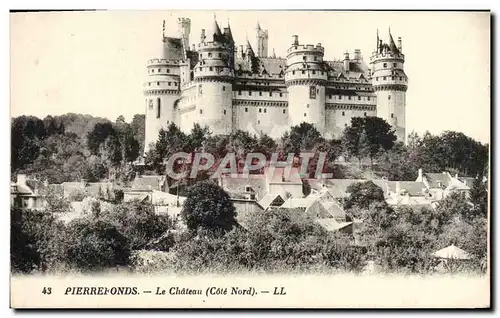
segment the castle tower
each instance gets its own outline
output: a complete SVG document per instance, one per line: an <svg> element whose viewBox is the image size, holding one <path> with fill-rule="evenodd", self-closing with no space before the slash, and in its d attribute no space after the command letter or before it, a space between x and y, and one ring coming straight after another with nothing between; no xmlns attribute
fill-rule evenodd
<svg viewBox="0 0 500 318"><path fill-rule="evenodd" d="M260 57L268 57L268 30L262 30L259 23L257 23L256 31L257 45L257 56Z"/></svg>
<svg viewBox="0 0 500 318"><path fill-rule="evenodd" d="M191 20L188 18L179 18L178 21L178 25L180 37L181 37L184 50L190 50L189 39L191 27Z"/></svg>
<svg viewBox="0 0 500 318"><path fill-rule="evenodd" d="M207 29L203 35L205 40L198 44L198 62L194 68L194 76L196 104L195 117L189 121L198 122L201 126L208 125L214 134L230 134L232 130L232 84L234 80L234 43L229 26L223 34L214 18L214 21L211 29Z"/></svg>
<svg viewBox="0 0 500 318"><path fill-rule="evenodd" d="M143 85L143 93L145 100L145 142L144 155L150 150L150 144L157 141L160 129L165 128L175 120L174 115L174 103L180 98L180 73L179 66L180 62L183 58L181 39L169 37L165 36L165 20L163 23L162 52L159 58L150 59L147 63L147 71L148 75Z"/></svg>
<svg viewBox="0 0 500 318"><path fill-rule="evenodd" d="M292 46L287 51L287 68L285 74L285 82L288 92L288 110L290 121L290 125L294 126L304 122L311 123L323 134L325 131L325 88L327 80L327 73L323 66L324 49L321 44L313 45L299 45L298 36L294 34Z"/></svg>
<svg viewBox="0 0 500 318"><path fill-rule="evenodd" d="M398 38L398 45L396 45L389 30L389 39L388 43L384 43L380 40L377 31L377 46L370 59L372 83L377 97L377 116L385 120L392 125L399 140L405 142L406 140L406 110L406 93L408 86L408 79L404 71L405 56L402 52L402 43L401 38Z"/></svg>

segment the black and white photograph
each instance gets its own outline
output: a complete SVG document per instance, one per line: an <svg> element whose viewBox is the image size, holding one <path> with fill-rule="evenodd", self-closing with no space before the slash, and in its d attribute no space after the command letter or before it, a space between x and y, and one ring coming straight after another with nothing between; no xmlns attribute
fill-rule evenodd
<svg viewBox="0 0 500 318"><path fill-rule="evenodd" d="M10 12L10 304L15 308L490 308L490 205L491 13L487 11L336 11L110 10Z"/></svg>

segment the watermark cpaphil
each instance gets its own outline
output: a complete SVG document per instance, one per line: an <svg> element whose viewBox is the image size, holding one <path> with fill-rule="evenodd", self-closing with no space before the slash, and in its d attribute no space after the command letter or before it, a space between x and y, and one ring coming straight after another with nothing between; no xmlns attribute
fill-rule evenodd
<svg viewBox="0 0 500 318"><path fill-rule="evenodd" d="M266 175L273 176L276 168L283 168L282 178L289 179L291 174L292 169L299 170L298 176L302 179L329 179L333 178L333 173L325 173L325 167L328 163L327 158L328 153L324 152L312 152L290 153L286 154L280 153L272 153L270 156L263 153L252 152L247 154L245 158L238 160L236 153L232 152L227 153L223 158L217 159L211 153L203 152L190 153L182 152L178 152L166 159L166 174L171 178L175 180L179 180L188 178L193 179L197 177L200 172L212 170L213 172L209 178L219 178L223 175L227 177L236 177L234 178L249 177L250 173L266 169ZM314 168L314 176L312 177L311 168Z"/></svg>

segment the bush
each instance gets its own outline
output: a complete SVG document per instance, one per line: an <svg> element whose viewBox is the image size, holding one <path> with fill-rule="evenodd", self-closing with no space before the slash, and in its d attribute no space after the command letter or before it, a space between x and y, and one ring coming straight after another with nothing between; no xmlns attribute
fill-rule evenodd
<svg viewBox="0 0 500 318"><path fill-rule="evenodd" d="M64 229L63 223L57 220L53 214L39 211L34 211L15 208L11 208L11 241L10 248L11 270L27 273L36 270L44 271L53 264L62 259L62 246L60 239Z"/></svg>
<svg viewBox="0 0 500 318"><path fill-rule="evenodd" d="M94 220L90 218L77 219L68 224L67 231L65 255L68 263L82 270L98 270L111 267L129 265L130 250L127 238L120 233L112 224L99 220Z"/></svg>

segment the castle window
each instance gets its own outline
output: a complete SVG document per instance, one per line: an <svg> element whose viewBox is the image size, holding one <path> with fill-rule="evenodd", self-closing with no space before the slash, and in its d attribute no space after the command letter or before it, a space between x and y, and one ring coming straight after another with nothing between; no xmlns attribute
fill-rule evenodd
<svg viewBox="0 0 500 318"><path fill-rule="evenodd" d="M171 86L171 82L168 82L168 86Z"/></svg>
<svg viewBox="0 0 500 318"><path fill-rule="evenodd" d="M246 106L245 108L245 112L248 112L248 108Z"/></svg>
<svg viewBox="0 0 500 318"><path fill-rule="evenodd" d="M379 77L376 77L376 81L379 81Z"/></svg>
<svg viewBox="0 0 500 318"><path fill-rule="evenodd" d="M265 107L264 109L264 113L267 113L267 109Z"/></svg>
<svg viewBox="0 0 500 318"><path fill-rule="evenodd" d="M397 63L393 63L393 67L397 67Z"/></svg>
<svg viewBox="0 0 500 318"><path fill-rule="evenodd" d="M305 74L305 72L306 71L302 70L302 74Z"/></svg>
<svg viewBox="0 0 500 318"><path fill-rule="evenodd" d="M345 112L343 110L342 112L342 116L345 116Z"/></svg>
<svg viewBox="0 0 500 318"><path fill-rule="evenodd" d="M213 71L213 67L209 67L209 71Z"/></svg>
<svg viewBox="0 0 500 318"><path fill-rule="evenodd" d="M269 92L269 96L271 97L272 96L272 92Z"/></svg>
<svg viewBox="0 0 500 318"><path fill-rule="evenodd" d="M161 69L158 69L158 73L162 72L161 71Z"/></svg>
<svg viewBox="0 0 500 318"><path fill-rule="evenodd" d="M283 114L286 114L286 110L284 108L283 110Z"/></svg>
<svg viewBox="0 0 500 318"><path fill-rule="evenodd" d="M341 100L342 98L341 94L340 96L339 94L338 99Z"/></svg>
<svg viewBox="0 0 500 318"><path fill-rule="evenodd" d="M149 109L153 109L154 105L152 104L154 104L152 99L148 101L149 105Z"/></svg>
<svg viewBox="0 0 500 318"><path fill-rule="evenodd" d="M348 99L351 100L351 96L349 96Z"/></svg>
<svg viewBox="0 0 500 318"><path fill-rule="evenodd" d="M212 53L208 53L208 57L212 57Z"/></svg>
<svg viewBox="0 0 500 318"><path fill-rule="evenodd" d="M307 115L307 113L304 113L304 117L308 116Z"/></svg>
<svg viewBox="0 0 500 318"><path fill-rule="evenodd" d="M260 90L259 95L260 96L262 96L262 92Z"/></svg>
<svg viewBox="0 0 500 318"><path fill-rule="evenodd" d="M223 110L223 114L226 115L226 110Z"/></svg>
<svg viewBox="0 0 500 318"><path fill-rule="evenodd" d="M221 58L222 57L222 53L218 53L218 57Z"/></svg>
<svg viewBox="0 0 500 318"><path fill-rule="evenodd" d="M160 82L155 83L157 84L157 86L161 85L158 83Z"/></svg>
<svg viewBox="0 0 500 318"><path fill-rule="evenodd" d="M392 112L391 114L391 118L394 118L394 114Z"/></svg>
<svg viewBox="0 0 500 318"><path fill-rule="evenodd" d="M393 76L390 78L393 80L395 80L395 77Z"/></svg>
<svg viewBox="0 0 500 318"><path fill-rule="evenodd" d="M314 70L311 72L314 74L316 74L316 71Z"/></svg>
<svg viewBox="0 0 500 318"><path fill-rule="evenodd" d="M388 95L388 100L392 99L391 98L391 95Z"/></svg>
<svg viewBox="0 0 500 318"><path fill-rule="evenodd" d="M262 111L261 107L260 109L259 107L259 113L263 112Z"/></svg>
<svg viewBox="0 0 500 318"><path fill-rule="evenodd" d="M314 56L314 61L317 61L317 56Z"/></svg>
<svg viewBox="0 0 500 318"><path fill-rule="evenodd" d="M170 69L167 69L167 73L170 73ZM184 73L183 72L183 74L184 74Z"/></svg>
<svg viewBox="0 0 500 318"><path fill-rule="evenodd" d="M361 98L362 97L358 96L358 100L361 100Z"/></svg>
<svg viewBox="0 0 500 318"><path fill-rule="evenodd" d="M148 86L151 86L151 82L148 82Z"/></svg>
<svg viewBox="0 0 500 318"><path fill-rule="evenodd" d="M203 110L201 108L199 112L201 114L203 114Z"/></svg>
<svg viewBox="0 0 500 318"><path fill-rule="evenodd" d="M316 87L314 86L310 86L310 99L316 99Z"/></svg>
<svg viewBox="0 0 500 318"><path fill-rule="evenodd" d="M249 96L253 95L252 94L252 91L249 91Z"/></svg>
<svg viewBox="0 0 500 318"><path fill-rule="evenodd" d="M332 99L332 95L330 93L329 98L330 99Z"/></svg>
<svg viewBox="0 0 500 318"><path fill-rule="evenodd" d="M282 97L282 95L284 94L280 93L280 97Z"/></svg>
<svg viewBox="0 0 500 318"><path fill-rule="evenodd" d="M224 86L222 86L222 91L225 91L226 89L226 87Z"/></svg>
<svg viewBox="0 0 500 318"><path fill-rule="evenodd" d="M203 56L201 52L199 56L200 58L200 60Z"/></svg>
<svg viewBox="0 0 500 318"><path fill-rule="evenodd" d="M242 92L240 91L238 91L238 95L242 95Z"/></svg>
<svg viewBox="0 0 500 318"><path fill-rule="evenodd" d="M151 72L154 73L154 69L152 69Z"/></svg>
<svg viewBox="0 0 500 318"><path fill-rule="evenodd" d="M292 75L295 75L295 71L292 71Z"/></svg>
<svg viewBox="0 0 500 318"><path fill-rule="evenodd" d="M345 123L345 127L347 127L347 123Z"/></svg>
<svg viewBox="0 0 500 318"><path fill-rule="evenodd" d="M199 87L198 85L199 93L197 94L202 95L202 85L200 83Z"/></svg>
<svg viewBox="0 0 500 318"><path fill-rule="evenodd" d="M370 101L370 97L368 95L367 100Z"/></svg>
<svg viewBox="0 0 500 318"><path fill-rule="evenodd" d="M308 105L307 103L306 108L309 108L309 104Z"/></svg>
<svg viewBox="0 0 500 318"><path fill-rule="evenodd" d="M160 118L161 110L161 99L159 98L157 98L157 114L156 114L157 116L155 117Z"/></svg>
<svg viewBox="0 0 500 318"><path fill-rule="evenodd" d="M303 56L303 61L306 61L307 59L307 57L305 56Z"/></svg>
<svg viewBox="0 0 500 318"><path fill-rule="evenodd" d="M321 75L324 75L324 72L322 70Z"/></svg>
<svg viewBox="0 0 500 318"><path fill-rule="evenodd" d="M367 113L365 111L364 114L365 118L367 115Z"/></svg>
<svg viewBox="0 0 500 318"><path fill-rule="evenodd" d="M199 67L199 70L202 71L204 69L201 67Z"/></svg>
<svg viewBox="0 0 500 318"><path fill-rule="evenodd" d="M384 82L386 80L386 76L384 76L383 78Z"/></svg>
<svg viewBox="0 0 500 318"><path fill-rule="evenodd" d="M257 124L260 124L260 120L259 121L258 119Z"/></svg>
<svg viewBox="0 0 500 318"><path fill-rule="evenodd" d="M387 63L383 63L383 67L386 68L387 67Z"/></svg>

